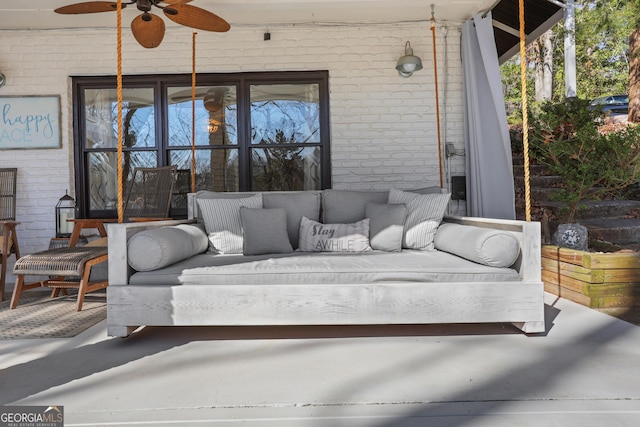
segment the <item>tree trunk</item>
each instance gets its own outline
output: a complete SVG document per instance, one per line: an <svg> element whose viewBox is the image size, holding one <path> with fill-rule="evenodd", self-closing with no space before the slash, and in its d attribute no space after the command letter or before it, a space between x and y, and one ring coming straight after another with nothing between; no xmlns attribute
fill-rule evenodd
<svg viewBox="0 0 640 427"><path fill-rule="evenodd" d="M543 99L550 100L553 94L553 38L554 34L550 29L542 36L543 44Z"/></svg>
<svg viewBox="0 0 640 427"><path fill-rule="evenodd" d="M536 57L535 65L535 78L534 82L535 88L535 97L536 101L549 100L552 98L553 88L553 47L552 45L553 33L550 29L542 35L536 45L535 53Z"/></svg>
<svg viewBox="0 0 640 427"><path fill-rule="evenodd" d="M629 47L630 66L629 67L629 111L628 118L629 122L640 123L640 28L636 28L630 36Z"/></svg>

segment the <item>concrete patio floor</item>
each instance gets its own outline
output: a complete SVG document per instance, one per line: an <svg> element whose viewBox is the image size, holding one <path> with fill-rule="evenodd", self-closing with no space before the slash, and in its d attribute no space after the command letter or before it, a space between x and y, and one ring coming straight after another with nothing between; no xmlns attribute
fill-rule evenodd
<svg viewBox="0 0 640 427"><path fill-rule="evenodd" d="M546 298L547 334L527 337L510 325L463 325L316 327L207 327L145 328L126 339L108 338L104 321L72 339L0 341L0 405L64 405L65 426L192 426L196 425L299 426L448 426L512 427L517 426L640 426L640 327L548 294Z"/></svg>

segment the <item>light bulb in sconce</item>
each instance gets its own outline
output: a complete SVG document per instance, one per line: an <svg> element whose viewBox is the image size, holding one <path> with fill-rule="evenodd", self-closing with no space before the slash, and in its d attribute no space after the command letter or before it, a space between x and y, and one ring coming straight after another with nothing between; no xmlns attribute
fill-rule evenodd
<svg viewBox="0 0 640 427"><path fill-rule="evenodd" d="M216 120L210 120L208 126L208 132L211 134L215 133L219 130L220 122L219 122Z"/></svg>
<svg viewBox="0 0 640 427"><path fill-rule="evenodd" d="M405 73L411 73L415 71L417 66L415 64L409 63L405 63L402 68Z"/></svg>

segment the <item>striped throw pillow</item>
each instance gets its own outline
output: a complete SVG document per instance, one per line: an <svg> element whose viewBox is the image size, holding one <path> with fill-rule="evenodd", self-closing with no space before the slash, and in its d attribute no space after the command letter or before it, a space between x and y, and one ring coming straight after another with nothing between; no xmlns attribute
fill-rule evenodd
<svg viewBox="0 0 640 427"><path fill-rule="evenodd" d="M403 248L431 251L435 250L434 243L434 239L435 233L442 220L450 199L450 193L442 194L427 194L423 195L394 189L390 189L388 203L391 204L405 204L407 209L407 215L405 220L403 236Z"/></svg>
<svg viewBox="0 0 640 427"><path fill-rule="evenodd" d="M222 254L243 254L243 232L240 211L240 207L257 208L262 208L262 194L258 194L247 198L223 199L198 199L197 202L205 223L205 228L209 238L209 251Z"/></svg>

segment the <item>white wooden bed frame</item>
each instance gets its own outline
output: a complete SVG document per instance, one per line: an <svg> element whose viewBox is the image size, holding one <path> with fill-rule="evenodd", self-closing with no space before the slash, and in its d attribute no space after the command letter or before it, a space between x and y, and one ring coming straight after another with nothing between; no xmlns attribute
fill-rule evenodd
<svg viewBox="0 0 640 427"><path fill-rule="evenodd" d="M107 289L108 319L108 336L126 337L140 326L204 326L289 325L423 324L461 323L512 323L526 333L545 332L543 289L541 278L541 254L540 223L464 217L446 217L443 221L511 231L518 236L522 249L520 258L515 266L523 280L515 282L463 282L429 283L407 282L339 285L332 284L312 285L174 286L128 285L131 270L127 263L127 239L137 232L148 228L194 222L190 220L115 224L108 224L109 266L109 285Z"/></svg>

